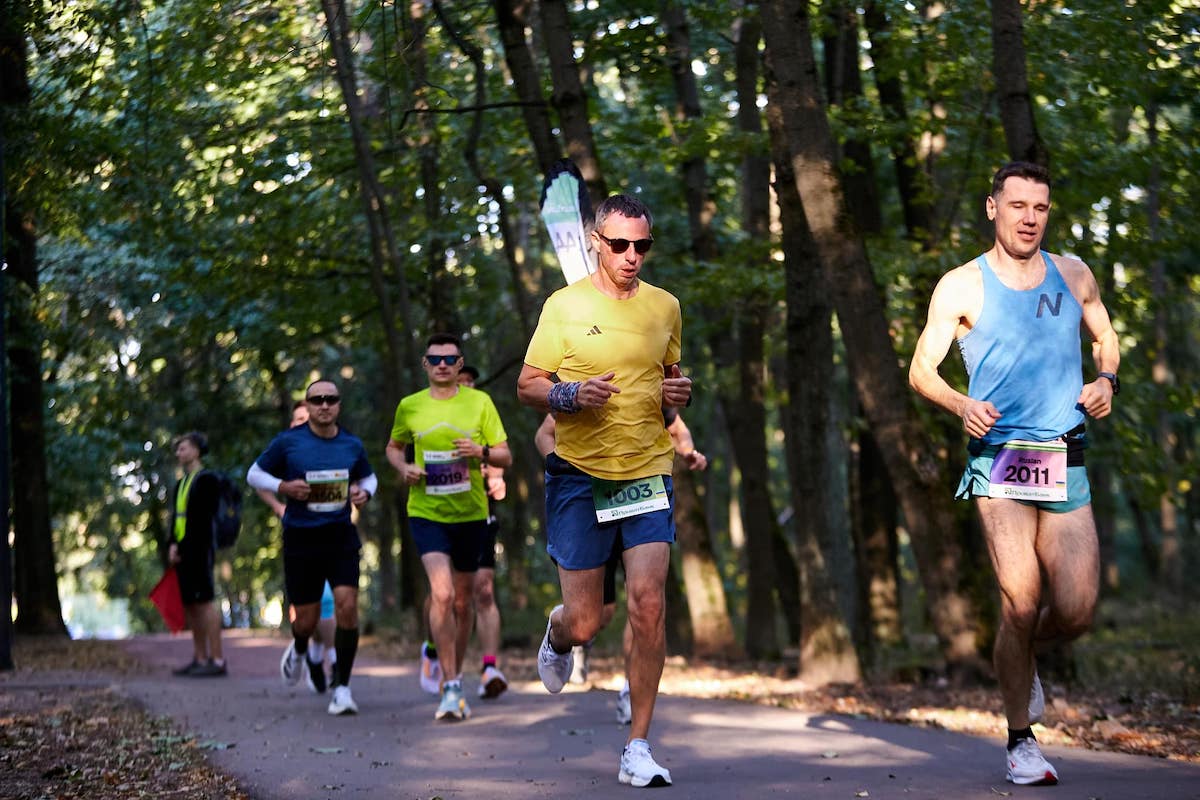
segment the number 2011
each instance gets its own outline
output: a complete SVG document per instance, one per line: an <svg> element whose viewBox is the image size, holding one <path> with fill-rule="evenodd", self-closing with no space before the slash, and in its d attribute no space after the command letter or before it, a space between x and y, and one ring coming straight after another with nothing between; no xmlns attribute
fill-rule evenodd
<svg viewBox="0 0 1200 800"><path fill-rule="evenodd" d="M1048 468L1032 468L1022 465L1007 465L1005 473L1005 481L1024 484L1045 485L1049 485L1049 477Z"/></svg>

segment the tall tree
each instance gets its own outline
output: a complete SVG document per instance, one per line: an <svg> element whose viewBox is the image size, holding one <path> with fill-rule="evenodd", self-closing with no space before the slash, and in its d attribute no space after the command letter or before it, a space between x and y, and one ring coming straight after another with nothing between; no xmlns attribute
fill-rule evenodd
<svg viewBox="0 0 1200 800"><path fill-rule="evenodd" d="M743 359L729 352L728 336L716 334L713 344L719 362L727 363L736 359L742 386L738 395L722 382L717 384L741 481L742 496L740 507L746 539L748 590L745 649L752 656L773 655L779 651L776 629L775 577L773 539L777 526L768 489L764 396L765 367L763 356L761 313L758 326L741 318L752 311L741 295L760 291L756 287L740 291L732 306L712 307L712 313L724 317L731 314L748 338L737 343ZM718 256L714 226L717 209L710 190L705 150L693 140L702 136L703 114L692 62L689 23L683 6L674 0L668 0L663 7L663 22L667 31L668 63L674 84L676 129L683 132L678 143L684 154L680 166L686 202L691 254L701 263L716 263ZM761 175L743 175L752 182L765 194L766 186ZM757 81L757 63L752 63L749 81ZM761 263L769 265L768 253L760 251ZM750 109L757 110L756 102L749 102Z"/></svg>
<svg viewBox="0 0 1200 800"><path fill-rule="evenodd" d="M567 156L575 162L584 178L594 208L609 194L600 165L589 116L589 102L575 57L575 41L565 0L542 0L540 8L543 36L550 64L553 89L552 105L558 112Z"/></svg>
<svg viewBox="0 0 1200 800"><path fill-rule="evenodd" d="M946 487L949 482L914 413L892 343L881 293L876 284L863 242L852 229L834 156L834 146L819 87L806 4L800 0L771 0L763 3L764 32L770 65L778 84L777 99L794 179L836 309L856 392L883 452L910 531L930 614L948 664L957 671L982 672L983 665L975 646L977 619L970 597L962 590L962 557L957 535L959 528Z"/></svg>
<svg viewBox="0 0 1200 800"><path fill-rule="evenodd" d="M561 149L551 123L548 107L543 96L538 69L526 37L529 13L533 4L531 0L493 0L501 42L514 90L521 103L522 115L537 157L540 173L545 176L561 155Z"/></svg>
<svg viewBox="0 0 1200 800"><path fill-rule="evenodd" d="M1049 153L1038 132L1028 83L1026 53L1023 36L1023 17L1025 12L1019 0L992 0L993 73L1008 151L1012 159L1036 163L1049 166Z"/></svg>
<svg viewBox="0 0 1200 800"><path fill-rule="evenodd" d="M32 178L39 171L34 154L36 131L31 116L26 37L33 12L28 4L19 0L4 0L0 10L0 141L9 146L4 166L4 257L13 280L9 293L7 351L10 367L10 408L11 452L14 594L18 603L17 632L29 634L66 634L60 602L48 496L42 358L44 335L39 321L39 272Z"/></svg>

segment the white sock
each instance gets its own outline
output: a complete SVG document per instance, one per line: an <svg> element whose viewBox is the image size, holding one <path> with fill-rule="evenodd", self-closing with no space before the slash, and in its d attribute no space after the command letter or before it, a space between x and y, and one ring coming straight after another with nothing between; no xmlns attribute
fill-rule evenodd
<svg viewBox="0 0 1200 800"><path fill-rule="evenodd" d="M626 678L623 683L622 689L620 690L620 694L624 695L628 695L630 692L630 685L628 679Z"/></svg>
<svg viewBox="0 0 1200 800"><path fill-rule="evenodd" d="M307 651L307 657L310 663L315 664L320 664L324 656L324 647L322 644L311 641Z"/></svg>

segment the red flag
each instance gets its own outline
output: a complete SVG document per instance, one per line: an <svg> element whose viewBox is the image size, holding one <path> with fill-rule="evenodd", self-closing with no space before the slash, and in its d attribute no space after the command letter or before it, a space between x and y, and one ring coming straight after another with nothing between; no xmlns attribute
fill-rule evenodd
<svg viewBox="0 0 1200 800"><path fill-rule="evenodd" d="M168 629L173 633L182 631L186 628L184 609L180 592L179 582L174 566L168 566L163 576L149 594L149 599L154 603L161 615Z"/></svg>

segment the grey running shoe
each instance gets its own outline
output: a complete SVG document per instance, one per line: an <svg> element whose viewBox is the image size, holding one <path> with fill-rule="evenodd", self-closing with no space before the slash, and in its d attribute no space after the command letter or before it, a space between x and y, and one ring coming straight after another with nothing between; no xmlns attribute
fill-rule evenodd
<svg viewBox="0 0 1200 800"><path fill-rule="evenodd" d="M583 684L587 682L588 676L588 651L586 645L575 645L572 649L573 668L570 675L569 682L573 684Z"/></svg>
<svg viewBox="0 0 1200 800"><path fill-rule="evenodd" d="M290 642L281 659L280 666L280 672L282 680L286 686L295 686L300 680L303 674L304 668L301 662L301 657L295 652L295 642Z"/></svg>
<svg viewBox="0 0 1200 800"><path fill-rule="evenodd" d="M632 717L630 695L627 685L618 693L618 697L616 703L616 721L621 725L626 725L631 724Z"/></svg>
<svg viewBox="0 0 1200 800"><path fill-rule="evenodd" d="M672 782L669 771L656 763L651 755L649 744L643 739L634 739L625 747L620 759L619 782L641 788L670 786Z"/></svg>
<svg viewBox="0 0 1200 800"><path fill-rule="evenodd" d="M1017 746L1006 752L1007 780L1017 785L1055 785L1058 781L1057 771L1044 757L1036 741L1030 738L1018 740Z"/></svg>
<svg viewBox="0 0 1200 800"><path fill-rule="evenodd" d="M553 614L564 607L560 604L553 609L548 619L547 628L538 653L537 671L545 687L552 693L560 693L572 672L573 660L571 653L559 654L552 647L550 643L550 631Z"/></svg>
<svg viewBox="0 0 1200 800"><path fill-rule="evenodd" d="M1028 709L1029 725L1041 722L1043 718L1045 710L1045 697L1043 687L1035 667L1031 688Z"/></svg>

